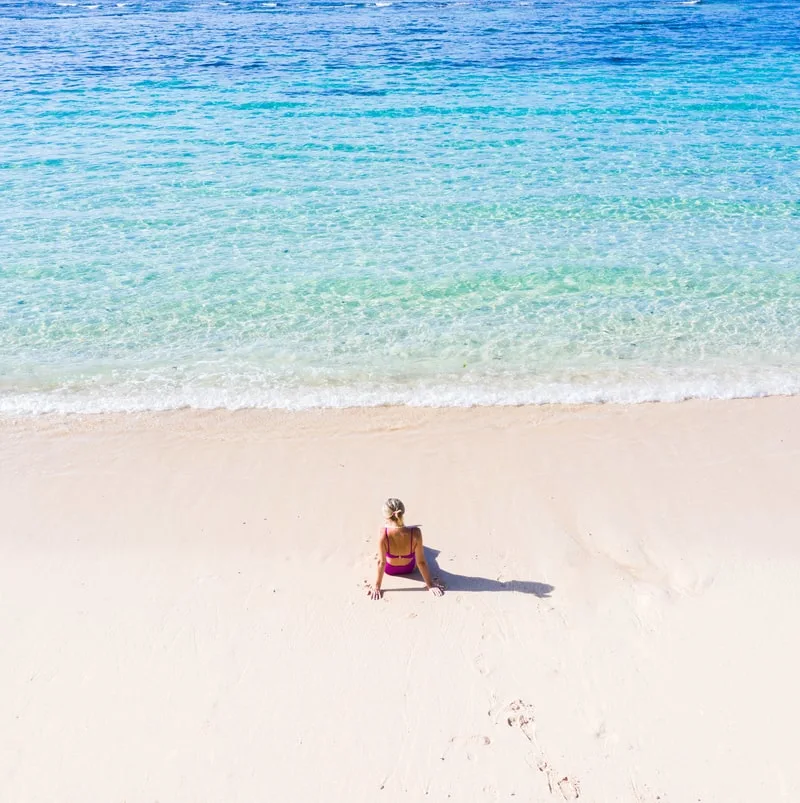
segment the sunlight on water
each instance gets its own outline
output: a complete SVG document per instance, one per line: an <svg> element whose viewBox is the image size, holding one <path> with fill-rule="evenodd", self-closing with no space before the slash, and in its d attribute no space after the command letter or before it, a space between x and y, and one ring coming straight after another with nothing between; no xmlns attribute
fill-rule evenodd
<svg viewBox="0 0 800 803"><path fill-rule="evenodd" d="M800 392L800 220L799 7L791 2L616 3L562 2L227 3L142 2L85 4L0 1L0 205L0 411L11 412L365 404L499 404L727 397Z"/></svg>

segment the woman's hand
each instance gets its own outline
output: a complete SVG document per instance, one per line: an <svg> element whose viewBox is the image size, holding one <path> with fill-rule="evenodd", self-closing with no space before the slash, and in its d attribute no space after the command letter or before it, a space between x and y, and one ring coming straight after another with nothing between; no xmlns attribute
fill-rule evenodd
<svg viewBox="0 0 800 803"><path fill-rule="evenodd" d="M432 585L427 588L431 594L436 597L441 597L444 593L443 589L437 585Z"/></svg>
<svg viewBox="0 0 800 803"><path fill-rule="evenodd" d="M382 592L380 588L376 587L371 587L369 590L369 595L372 600L380 600L382 596Z"/></svg>

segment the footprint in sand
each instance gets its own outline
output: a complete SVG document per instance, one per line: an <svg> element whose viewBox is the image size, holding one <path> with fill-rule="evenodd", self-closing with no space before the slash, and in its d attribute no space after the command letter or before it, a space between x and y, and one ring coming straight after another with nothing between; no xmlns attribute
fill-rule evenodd
<svg viewBox="0 0 800 803"><path fill-rule="evenodd" d="M475 667L481 676L486 676L491 672L487 664L485 656L482 654L478 654L475 658L473 663Z"/></svg>
<svg viewBox="0 0 800 803"><path fill-rule="evenodd" d="M509 727L518 727L530 742L535 743L535 723L533 706L530 705L521 700L514 700L505 709L506 720Z"/></svg>
<svg viewBox="0 0 800 803"><path fill-rule="evenodd" d="M551 768L543 752L539 747L536 740L535 721L533 706L521 700L515 700L508 704L502 712L508 726L518 728L532 745L537 769L545 775L550 793L554 795L557 789L564 800L577 800L580 796L580 785L577 779L562 776Z"/></svg>
<svg viewBox="0 0 800 803"><path fill-rule="evenodd" d="M476 749L480 750L491 745L491 738L485 735L474 735L470 736L454 736L449 739L448 746L440 758L441 762L450 759L454 751L458 755L463 756L468 761L472 761L477 757Z"/></svg>
<svg viewBox="0 0 800 803"><path fill-rule="evenodd" d="M557 787L565 800L574 800L580 798L580 788L578 782L571 780L565 776L557 783Z"/></svg>

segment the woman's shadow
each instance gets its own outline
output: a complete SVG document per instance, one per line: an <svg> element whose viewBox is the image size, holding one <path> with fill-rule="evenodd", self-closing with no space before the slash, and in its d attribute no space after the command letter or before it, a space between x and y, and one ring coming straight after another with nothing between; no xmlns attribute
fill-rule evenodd
<svg viewBox="0 0 800 803"><path fill-rule="evenodd" d="M441 582L446 590L475 592L498 591L516 592L526 594L531 594L540 598L549 598L554 589L552 585L535 581L517 580L500 581L478 576L472 576L452 573L441 568L438 562L439 551L426 546L424 548L427 562L430 568L434 580Z"/></svg>

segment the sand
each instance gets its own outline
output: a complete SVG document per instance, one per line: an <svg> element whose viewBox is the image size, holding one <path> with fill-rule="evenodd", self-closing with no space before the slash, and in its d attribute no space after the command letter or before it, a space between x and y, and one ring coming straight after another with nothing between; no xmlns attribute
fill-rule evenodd
<svg viewBox="0 0 800 803"><path fill-rule="evenodd" d="M0 421L0 600L0 800L72 803L433 800L476 801L753 801L800 800L798 616L800 609L800 398L574 408L390 409L303 412L181 412L141 415ZM403 498L410 523L422 524L433 569L449 589L437 600L416 579L387 577L381 602L367 599L384 497Z"/></svg>

